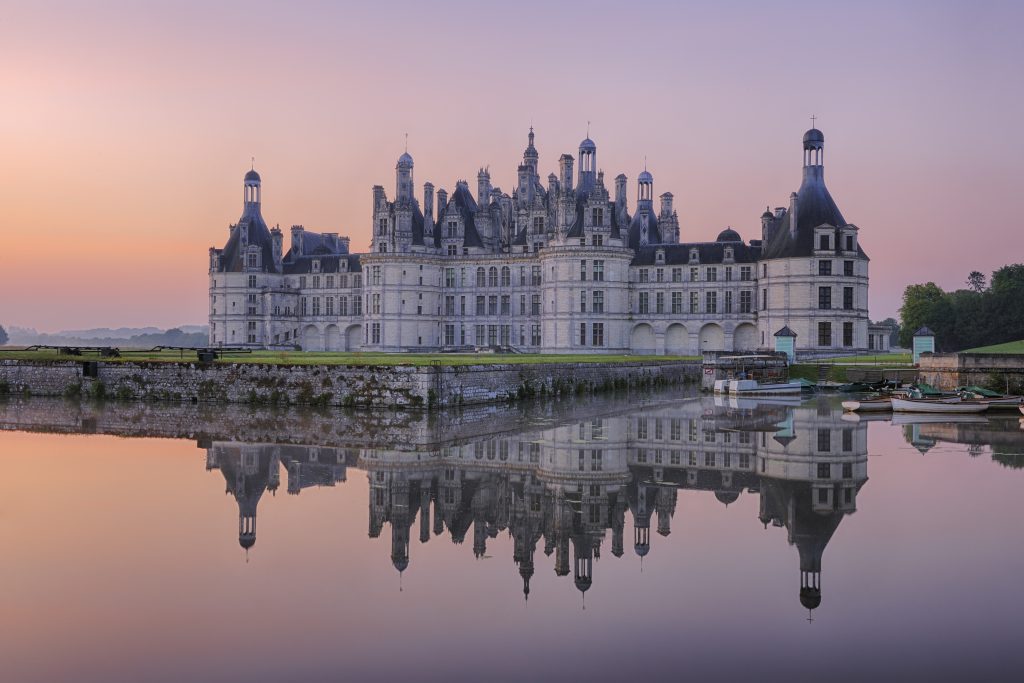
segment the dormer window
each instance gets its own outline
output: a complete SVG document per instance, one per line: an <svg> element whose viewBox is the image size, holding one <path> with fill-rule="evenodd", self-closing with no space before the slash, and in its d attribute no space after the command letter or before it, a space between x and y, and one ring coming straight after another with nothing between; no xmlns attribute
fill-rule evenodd
<svg viewBox="0 0 1024 683"><path fill-rule="evenodd" d="M321 267L321 263L319 259L314 259L312 263L312 271L316 273L320 272Z"/></svg>
<svg viewBox="0 0 1024 683"><path fill-rule="evenodd" d="M819 237L819 250L825 251L830 250L831 241L829 235L825 234L821 234Z"/></svg>
<svg viewBox="0 0 1024 683"><path fill-rule="evenodd" d="M259 268L258 261L258 254L254 253L249 253L247 256L247 268L254 269Z"/></svg>
<svg viewBox="0 0 1024 683"><path fill-rule="evenodd" d="M726 247L724 251L724 260L730 261L734 259L734 252L732 247Z"/></svg>
<svg viewBox="0 0 1024 683"><path fill-rule="evenodd" d="M691 248L689 254L689 260L691 263L695 263L699 262L699 254L697 248Z"/></svg>
<svg viewBox="0 0 1024 683"><path fill-rule="evenodd" d="M660 264L664 264L665 260L665 253L663 249L659 249L656 253L656 263Z"/></svg>
<svg viewBox="0 0 1024 683"><path fill-rule="evenodd" d="M845 250L851 252L855 250L855 240L853 234L849 234L845 236Z"/></svg>
<svg viewBox="0 0 1024 683"><path fill-rule="evenodd" d="M603 208L596 207L592 209L592 226L604 226L604 213Z"/></svg>
<svg viewBox="0 0 1024 683"><path fill-rule="evenodd" d="M457 238L458 234L458 222L453 220L447 221L447 238Z"/></svg>

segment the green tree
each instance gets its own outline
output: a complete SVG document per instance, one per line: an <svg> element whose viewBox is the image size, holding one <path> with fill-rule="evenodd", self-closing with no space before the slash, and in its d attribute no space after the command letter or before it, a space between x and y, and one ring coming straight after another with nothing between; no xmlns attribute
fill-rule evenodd
<svg viewBox="0 0 1024 683"><path fill-rule="evenodd" d="M6 345L9 340L8 334L2 325L0 327L0 346Z"/></svg>
<svg viewBox="0 0 1024 683"><path fill-rule="evenodd" d="M901 323L900 346L911 347L914 332L922 326L931 326L934 332L940 332L934 328L940 309L944 307L948 308L945 292L933 282L924 284L910 285L905 289L900 314Z"/></svg>
<svg viewBox="0 0 1024 683"><path fill-rule="evenodd" d="M984 274L979 271L972 271L967 278L967 286L973 291L979 293L983 292L986 288L986 278Z"/></svg>

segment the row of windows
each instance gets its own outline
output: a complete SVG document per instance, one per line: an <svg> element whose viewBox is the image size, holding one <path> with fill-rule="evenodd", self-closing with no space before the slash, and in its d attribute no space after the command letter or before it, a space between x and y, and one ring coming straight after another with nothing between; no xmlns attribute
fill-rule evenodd
<svg viewBox="0 0 1024 683"><path fill-rule="evenodd" d="M304 296L300 298L298 314L302 316L310 314L316 316L321 315L334 316L336 309L339 316L361 316L363 312L362 296L351 296L351 307L349 297L345 296L335 297L321 297L317 296L309 297ZM274 316L281 315L281 308L277 305L274 310ZM291 315L290 307L284 307L284 315ZM379 295L374 295L376 302L379 311ZM337 300L337 309L334 308Z"/></svg>
<svg viewBox="0 0 1024 683"><path fill-rule="evenodd" d="M669 424L668 439L672 441L683 441L683 420L679 418L657 418L637 417L635 421L635 432L637 440L646 440L651 438L652 432L650 428L653 424L653 440L665 440L665 423ZM687 441L694 442L698 441L698 425L696 419L688 419L687 424ZM744 445L751 443L751 436L749 432L738 432L737 437L737 442ZM704 434L704 442L715 442L717 432L708 429ZM732 432L720 432L724 443L732 443Z"/></svg>
<svg viewBox="0 0 1024 683"><path fill-rule="evenodd" d="M310 277L304 276L299 276L299 281L298 285L300 289L307 289L307 283L311 282L311 286L314 290L323 287L329 289L334 289L336 280L334 275L321 276L317 274ZM343 274L337 276L337 284L339 288L345 289L349 288L350 283L352 288L362 288L362 275L357 273L351 275ZM250 281L250 287L256 286L251 276Z"/></svg>
<svg viewBox="0 0 1024 683"><path fill-rule="evenodd" d="M695 282L703 281L708 282L718 282L720 271L723 281L734 281L736 273L736 268L732 266L708 266L704 268L704 278L701 280L701 268L694 266L687 269L679 267L669 269L663 268L638 268L638 282L642 283L655 282L666 282L666 276L672 277L670 281L676 283L683 282L684 273L688 276L686 281ZM739 266L738 271L739 281L752 281L752 266Z"/></svg>
<svg viewBox="0 0 1024 683"><path fill-rule="evenodd" d="M605 342L604 323L593 323L589 325L582 321L579 325L578 345L583 346L588 346L601 347L605 346ZM588 342L588 326L590 330L589 343Z"/></svg>
<svg viewBox="0 0 1024 683"><path fill-rule="evenodd" d="M828 310L832 308L832 287L818 287L818 308L822 310ZM854 287L843 287L843 303L842 308L845 310L852 310L854 307Z"/></svg>
<svg viewBox="0 0 1024 683"><path fill-rule="evenodd" d="M829 276L833 275L833 261L828 259L818 260L818 276ZM843 260L843 276L854 276L854 261L850 260Z"/></svg>
<svg viewBox="0 0 1024 683"><path fill-rule="evenodd" d="M833 346L832 331L832 322L818 322L818 346L825 347L829 347ZM854 324L851 322L842 322L842 347L852 347L854 344Z"/></svg>
<svg viewBox="0 0 1024 683"><path fill-rule="evenodd" d="M819 250L827 251L832 249L832 236L828 234L820 234L818 240ZM844 246L844 251L854 251L856 247L855 240L853 235L845 235Z"/></svg>
<svg viewBox="0 0 1024 683"><path fill-rule="evenodd" d="M706 291L704 299L704 310L700 311L700 292L691 291L684 307L684 293L679 291L671 292L670 308L666 309L666 292L654 292L654 304L652 309L650 292L639 292L637 300L637 312L642 315L651 313L660 314L666 313L679 314L687 313L694 314L702 312L710 314L718 313L721 301L721 312L728 314L736 312L743 313L752 313L752 291L743 289L739 293L737 309L733 291L725 291L720 298L718 291Z"/></svg>
<svg viewBox="0 0 1024 683"><path fill-rule="evenodd" d="M638 448L636 454L636 463L646 463L650 462L656 465L665 464L666 457L670 465L685 465L691 467L716 467L746 469L751 469L750 454L739 454L735 456L729 453L721 454L721 462L719 462L718 454L711 452L700 453L693 451L685 453L679 450L663 451L659 449L650 449Z"/></svg>

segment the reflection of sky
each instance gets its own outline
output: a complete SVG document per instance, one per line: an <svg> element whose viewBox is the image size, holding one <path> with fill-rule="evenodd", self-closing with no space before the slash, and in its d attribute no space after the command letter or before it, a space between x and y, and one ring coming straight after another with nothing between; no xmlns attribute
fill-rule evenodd
<svg viewBox="0 0 1024 683"><path fill-rule="evenodd" d="M871 673L991 674L1023 663L1015 630L1024 601L1016 587L1024 562L1016 524L1024 506L1018 494L1024 472L1001 467L986 456L971 458L963 445L943 444L923 456L903 439L901 428L875 421L868 426L869 480L859 492L857 512L844 519L824 554L823 603L811 625L798 602L798 558L783 529L760 526L757 495L746 493L726 509L708 492L680 490L671 537L652 536L652 550L641 565L632 551L614 559L606 539L584 610L570 577L557 578L539 546L529 604L524 604L508 536L490 540L486 559L473 559L471 542L454 546L446 536L419 543L414 525L410 568L400 581L389 560L389 534L367 538L368 486L363 471L349 470L348 481L335 488L307 489L298 496L264 494L259 509L259 540L246 563L236 541L238 508L219 473L204 471L204 451L188 441L0 433L6 474L0 482L1 657L9 680L233 680L420 679L531 680L558 675L603 678L677 672L774 678L824 671L853 678Z"/></svg>
<svg viewBox="0 0 1024 683"><path fill-rule="evenodd" d="M264 214L269 222L351 234L353 248L365 249L370 237L370 187L379 182L393 192L394 165L407 132L418 181L448 188L489 164L496 185L510 189L531 120L536 127L542 177L557 169L558 155L575 152L590 120L601 169L630 177L630 193L646 156L658 192L673 191L685 240L708 240L729 224L748 239L756 236L763 207L785 205L799 184L800 137L814 113L827 138L828 183L846 219L862 227L862 243L872 259L872 318L894 314L905 284L934 279L947 288L961 286L970 269L990 272L1024 248L1014 217L1021 214L1024 95L1019 83L1021 3L910 2L636 3L520 1L511 6L476 3L54 2L6 3L0 47L1 136L0 191L6 252L17 255L0 270L0 290L9 291L31 279L35 285L4 304L5 324L30 324L44 329L149 323L166 325L205 321L207 246L221 245L241 209L241 179L253 154L264 179ZM967 260L950 244L967 229L980 245ZM50 278L37 279L38 258L28 258L45 235ZM70 283L89 306L65 294Z"/></svg>

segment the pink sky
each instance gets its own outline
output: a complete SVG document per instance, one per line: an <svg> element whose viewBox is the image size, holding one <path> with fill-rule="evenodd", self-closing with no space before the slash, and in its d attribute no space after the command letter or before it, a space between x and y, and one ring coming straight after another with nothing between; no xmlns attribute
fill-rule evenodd
<svg viewBox="0 0 1024 683"><path fill-rule="evenodd" d="M0 272L0 323L45 329L206 322L207 247L225 242L228 225L241 214L241 180L253 155L264 182L264 215L268 222L350 234L354 250L365 249L370 233L370 187L379 182L393 194L394 165L407 131L417 180L449 189L488 164L495 184L511 188L531 120L536 129L543 176L556 169L560 153L574 153L589 121L603 171L629 175L631 203L645 155L658 192L674 192L685 241L709 240L729 224L746 239L757 238L763 207L784 205L800 181L800 138L813 112L826 136L826 179L846 219L858 225L872 264L871 317L895 315L904 285L932 279L948 289L962 285L968 272L1023 261L1024 95L1020 84L1024 50L1017 34L1024 12L1012 3L721 3L679 8L675 3L361 3L350 7L319 3L120 3L31 3L6 7L0 32L0 219L6 258Z"/></svg>

